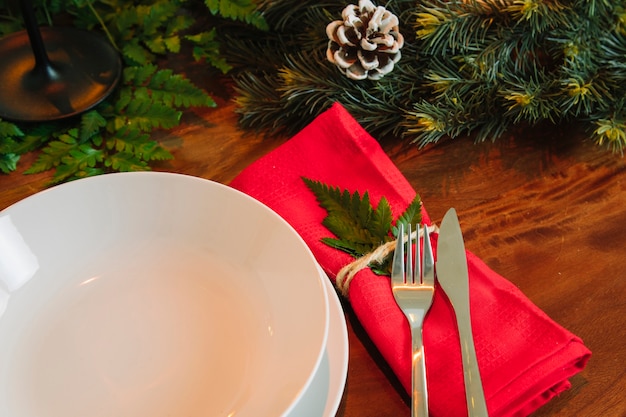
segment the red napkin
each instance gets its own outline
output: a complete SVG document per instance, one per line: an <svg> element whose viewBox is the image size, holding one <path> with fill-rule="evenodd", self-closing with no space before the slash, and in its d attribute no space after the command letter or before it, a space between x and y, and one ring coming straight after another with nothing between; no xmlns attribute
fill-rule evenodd
<svg viewBox="0 0 626 417"><path fill-rule="evenodd" d="M289 141L249 166L230 185L256 198L277 212L297 230L310 247L320 264L333 280L340 268L354 260L348 255L321 243L321 238L333 236L321 223L326 214L303 181L304 177L354 192L369 192L373 206L384 195L390 202L395 219L417 194L373 138L339 104L335 104ZM468 252L473 330L477 347L477 355L490 416L526 416L571 385L567 379L583 369L591 353L576 336L561 327L535 306L512 284L487 267L478 257ZM430 412L433 417L461 417L467 415L465 400L459 339L452 308L441 288L437 288L432 307L425 321L424 334ZM392 297L389 277L379 276L366 269L358 273L350 283L348 299L358 319L406 389L410 392L411 343L408 323ZM428 216L424 210L423 219L428 223Z"/></svg>

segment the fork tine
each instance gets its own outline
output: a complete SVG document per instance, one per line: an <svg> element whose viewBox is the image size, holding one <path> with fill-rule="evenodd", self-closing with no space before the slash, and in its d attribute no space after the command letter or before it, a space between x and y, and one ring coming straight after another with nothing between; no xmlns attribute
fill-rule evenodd
<svg viewBox="0 0 626 417"><path fill-rule="evenodd" d="M428 227L424 226L424 232L423 255L423 283L427 285L434 286L435 274L434 266L435 266L432 246L429 237Z"/></svg>
<svg viewBox="0 0 626 417"><path fill-rule="evenodd" d="M420 256L421 252L420 243L420 225L416 223L416 229L415 238L413 241L415 245L415 250L414 269L415 273L414 274L414 283L417 284L421 283L422 269L422 257Z"/></svg>
<svg viewBox="0 0 626 417"><path fill-rule="evenodd" d="M406 283L410 284L414 284L416 282L415 279L413 259L413 246L412 229L410 221L407 225L407 232L406 255L406 261L405 259L406 271L405 275L406 277ZM418 276L418 283L419 281L419 274Z"/></svg>
<svg viewBox="0 0 626 417"><path fill-rule="evenodd" d="M393 285L399 285L404 283L405 276L404 265L404 224L400 222L398 233L392 266L392 272L391 277Z"/></svg>

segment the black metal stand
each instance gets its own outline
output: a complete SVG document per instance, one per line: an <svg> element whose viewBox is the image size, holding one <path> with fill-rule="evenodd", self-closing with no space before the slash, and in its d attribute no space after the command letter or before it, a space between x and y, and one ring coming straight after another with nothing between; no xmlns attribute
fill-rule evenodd
<svg viewBox="0 0 626 417"><path fill-rule="evenodd" d="M122 66L120 55L107 40L93 33L71 28L57 28L39 27L36 21L31 0L23 0L20 2L26 30L6 36L0 40L0 118L15 121L47 121L65 118L81 113L97 105L111 93L121 78Z"/></svg>

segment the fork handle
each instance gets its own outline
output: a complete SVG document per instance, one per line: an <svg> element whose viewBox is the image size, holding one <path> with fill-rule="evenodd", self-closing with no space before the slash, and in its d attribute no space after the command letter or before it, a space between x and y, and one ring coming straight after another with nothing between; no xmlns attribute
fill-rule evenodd
<svg viewBox="0 0 626 417"><path fill-rule="evenodd" d="M422 338L422 329L416 329L412 332L412 397L411 409L412 417L428 417L428 400L427 387L426 372L424 356L424 348Z"/></svg>

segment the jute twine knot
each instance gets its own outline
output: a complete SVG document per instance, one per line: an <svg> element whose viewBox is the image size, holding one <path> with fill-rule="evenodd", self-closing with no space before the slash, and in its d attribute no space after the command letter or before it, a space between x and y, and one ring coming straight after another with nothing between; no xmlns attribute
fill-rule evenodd
<svg viewBox="0 0 626 417"><path fill-rule="evenodd" d="M366 268L373 263L382 263L385 258L392 252L394 251L397 239L382 244L375 249L341 268L336 277L335 285L339 291L344 297L348 296L350 284L355 275L360 271ZM436 225L427 226L429 233L438 233L439 229ZM419 228L419 237L423 237L423 229ZM415 238L417 231L414 231L411 236ZM406 235L402 237L406 241Z"/></svg>

